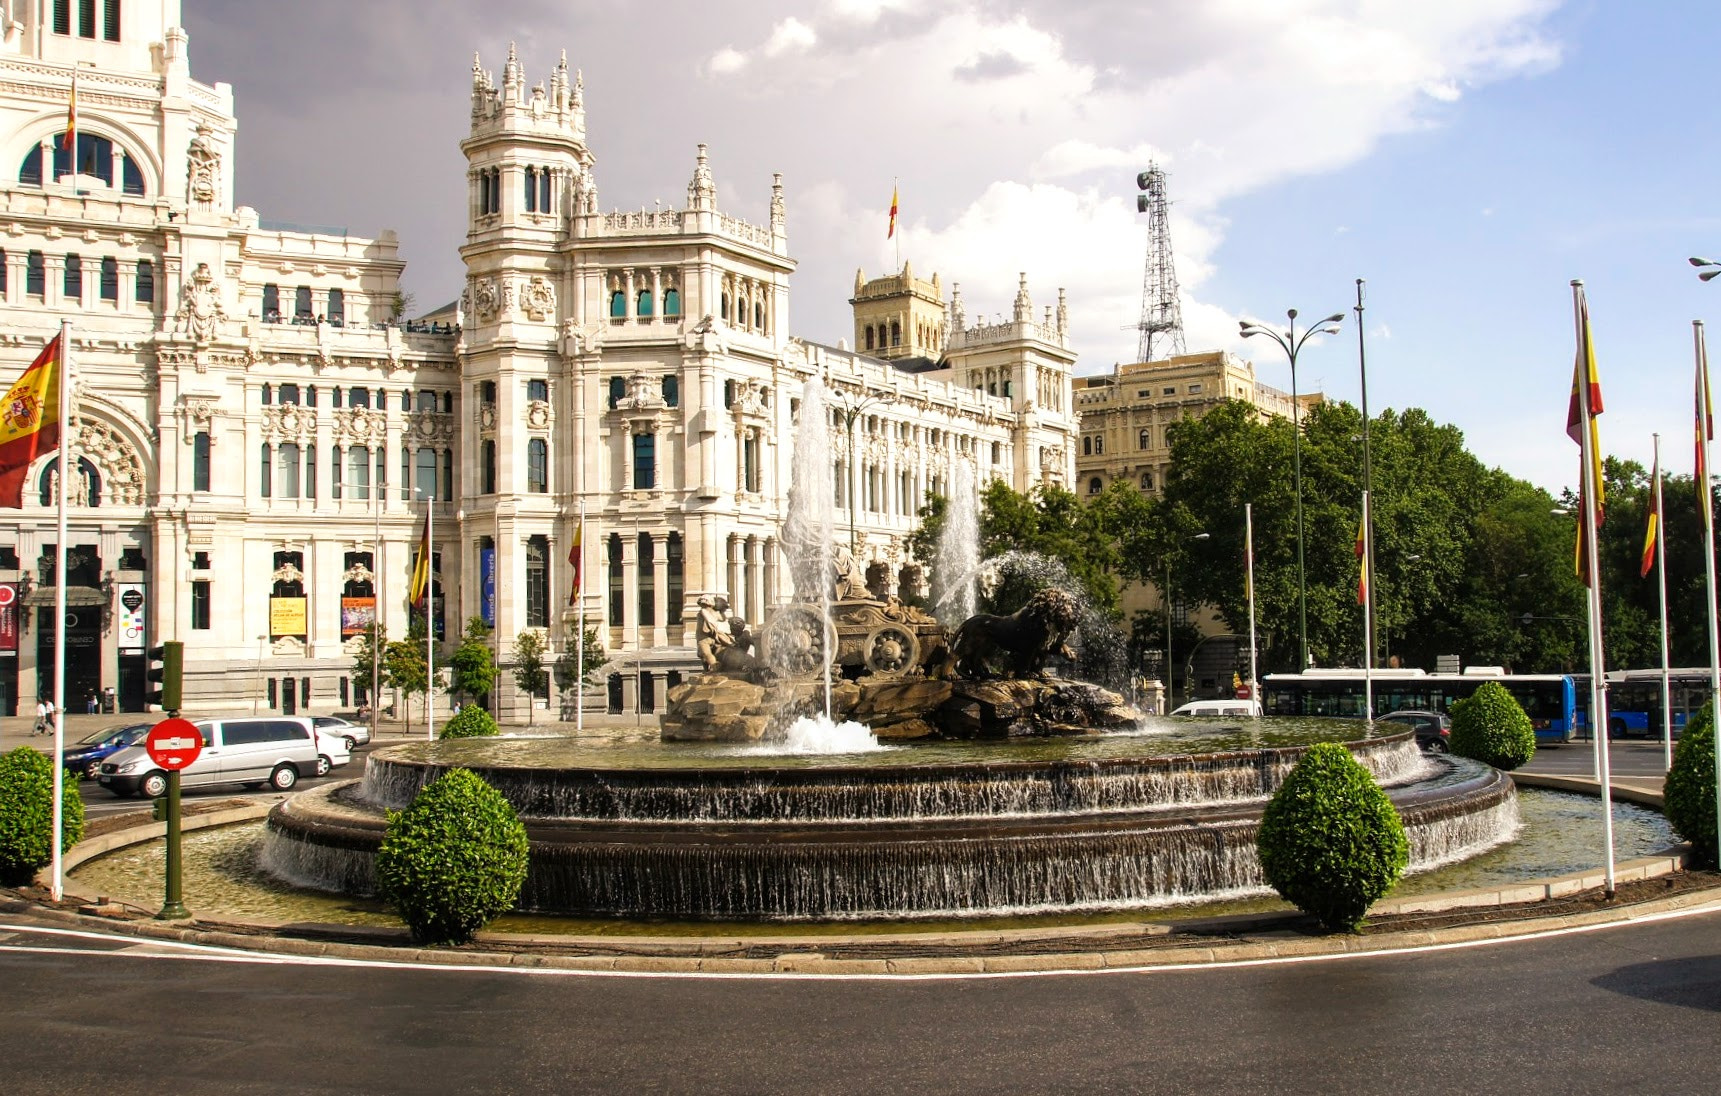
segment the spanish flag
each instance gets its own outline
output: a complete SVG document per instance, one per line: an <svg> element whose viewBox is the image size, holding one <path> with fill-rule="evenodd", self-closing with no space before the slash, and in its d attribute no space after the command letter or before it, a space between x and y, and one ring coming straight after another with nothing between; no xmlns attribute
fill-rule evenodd
<svg viewBox="0 0 1721 1096"><path fill-rule="evenodd" d="M426 604L431 582L432 548L430 537L430 528L431 514L427 508L424 528L418 548L409 586L409 603L420 608Z"/></svg>
<svg viewBox="0 0 1721 1096"><path fill-rule="evenodd" d="M1575 287L1579 313L1579 343L1568 410L1567 435L1579 444L1583 459L1589 461L1594 493L1595 526L1600 527L1604 514L1605 491L1597 418L1604 411L1586 298L1580 285ZM1587 539L1590 533L1581 517L1583 499L1580 492L1580 516L1576 549L1576 569L1579 579L1589 585ZM1583 422L1588 419L1588 435L1586 440Z"/></svg>
<svg viewBox="0 0 1721 1096"><path fill-rule="evenodd" d="M577 604L582 588L583 543L583 521L576 525L568 557L572 575L572 582L568 605Z"/></svg>
<svg viewBox="0 0 1721 1096"><path fill-rule="evenodd" d="M1695 452L1695 479L1706 525L1710 519L1709 486L1709 474L1707 466L1707 442L1714 439L1712 403L1705 348L1699 341L1696 377L1694 434Z"/></svg>
<svg viewBox="0 0 1721 1096"><path fill-rule="evenodd" d="M60 444L59 400L64 358L60 335L55 335L6 394L0 408L0 507L21 508L24 485L30 467L41 454L58 449Z"/></svg>
<svg viewBox="0 0 1721 1096"><path fill-rule="evenodd" d="M1357 605L1368 605L1369 595L1368 584L1369 580L1366 538L1366 514L1359 524L1354 547L1355 554L1360 564L1359 578L1357 592Z"/></svg>
<svg viewBox="0 0 1721 1096"><path fill-rule="evenodd" d="M1662 505L1661 479L1659 471L1659 456L1658 451L1652 473L1651 497L1646 522L1646 531L1640 565L1640 577L1647 577L1654 565L1660 529Z"/></svg>
<svg viewBox="0 0 1721 1096"><path fill-rule="evenodd" d="M77 132L77 70L73 70L68 109L67 125L61 143L63 151L74 152ZM73 174L77 172L77 165L74 159L73 168Z"/></svg>
<svg viewBox="0 0 1721 1096"><path fill-rule="evenodd" d="M893 183L893 194L889 211L889 217L887 233L887 239L893 237L898 214L898 188Z"/></svg>

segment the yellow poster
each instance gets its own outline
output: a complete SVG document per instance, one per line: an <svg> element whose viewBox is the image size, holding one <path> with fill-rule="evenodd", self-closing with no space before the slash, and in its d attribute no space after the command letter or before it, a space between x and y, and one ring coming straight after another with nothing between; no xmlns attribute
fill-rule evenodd
<svg viewBox="0 0 1721 1096"><path fill-rule="evenodd" d="M288 636L305 637L308 633L307 625L308 613L307 609L308 599L304 597L271 597L270 602L270 634L275 637Z"/></svg>

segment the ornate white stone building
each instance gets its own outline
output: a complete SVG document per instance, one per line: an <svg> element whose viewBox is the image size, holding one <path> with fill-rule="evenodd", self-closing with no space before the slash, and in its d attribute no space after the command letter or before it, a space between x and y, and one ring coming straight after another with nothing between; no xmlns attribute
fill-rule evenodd
<svg viewBox="0 0 1721 1096"><path fill-rule="evenodd" d="M407 577L427 506L435 506L437 617L451 639L473 615L493 624L503 657L520 631L540 628L558 653L575 638L569 550L584 505L584 614L612 656L611 708L661 708L666 685L696 664L690 622L699 595L723 592L754 623L792 593L776 539L790 483L792 438L802 388L815 375L833 390L838 518L877 590L894 593L921 581L904 545L926 491L943 488L957 460L1021 488L1074 481L1076 424L1064 303L1035 320L1025 278L1008 321L967 327L960 299L904 271L856 287L856 352L790 337L787 208L781 176L770 184L770 224L754 225L720 212L704 145L700 146L683 209L601 213L580 80L563 59L546 82L530 85L511 50L499 82L474 59L467 155L470 189L465 288L457 305L410 323L398 315L402 266L393 235L273 224L233 200L235 118L231 88L192 80L177 0L120 5L119 0L0 0L5 50L0 52L1 374L9 383L66 318L73 320L78 477L72 490L68 704L112 688L122 709L141 707L145 648L170 638L186 642L188 708L327 709L356 704L349 679L356 633L373 613L395 637L408 630ZM0 602L14 600L0 606L0 710L32 702L51 677L54 511L59 465L51 456L32 469L23 510L0 517ZM59 148L75 68L78 106L77 154Z"/></svg>

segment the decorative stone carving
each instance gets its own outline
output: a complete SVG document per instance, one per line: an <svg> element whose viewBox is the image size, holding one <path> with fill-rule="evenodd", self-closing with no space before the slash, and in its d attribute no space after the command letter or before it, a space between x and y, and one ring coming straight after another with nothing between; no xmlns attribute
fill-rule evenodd
<svg viewBox="0 0 1721 1096"><path fill-rule="evenodd" d="M143 505L145 489L143 464L134 446L122 435L117 433L107 423L92 419L85 419L79 423L76 445L79 456L89 460L102 471L108 504L134 506ZM72 504L89 505L90 485L85 476L81 476L82 501L68 499Z"/></svg>
<svg viewBox="0 0 1721 1096"><path fill-rule="evenodd" d="M764 401L765 386L756 381L749 379L740 382L736 385L732 412L738 419L743 417L761 419L766 418L768 414Z"/></svg>
<svg viewBox="0 0 1721 1096"><path fill-rule="evenodd" d="M273 572L271 578L274 583L300 583L304 581L305 575L299 567L290 561L284 563Z"/></svg>
<svg viewBox="0 0 1721 1096"><path fill-rule="evenodd" d="M480 321L487 321L496 317L502 306L502 299L495 278L480 278L475 281L472 287L472 304L474 313Z"/></svg>
<svg viewBox="0 0 1721 1096"><path fill-rule="evenodd" d="M628 378L625 396L616 402L616 409L622 411L659 410L667 406L653 377L643 372L636 372Z"/></svg>
<svg viewBox="0 0 1721 1096"><path fill-rule="evenodd" d="M207 263L199 263L188 283L182 288L180 305L176 314L177 328L179 332L190 336L195 343L202 346L212 341L218 333L220 321L226 317L220 297L220 289Z"/></svg>
<svg viewBox="0 0 1721 1096"><path fill-rule="evenodd" d="M293 657L302 655L305 650L305 643L299 636L283 636L274 641L269 650L275 655Z"/></svg>
<svg viewBox="0 0 1721 1096"><path fill-rule="evenodd" d="M215 414L214 403L205 399L187 399L185 406L185 413L191 428L185 432L185 444L192 444L195 440L195 433L200 430L212 432Z"/></svg>
<svg viewBox="0 0 1721 1096"><path fill-rule="evenodd" d="M454 415L427 411L419 411L411 414L407 421L406 433L410 442L451 442L455 433Z"/></svg>
<svg viewBox="0 0 1721 1096"><path fill-rule="evenodd" d="M263 409L262 430L265 439L298 440L315 433L318 422L317 410L293 404L286 404Z"/></svg>
<svg viewBox="0 0 1721 1096"><path fill-rule="evenodd" d="M556 301L554 288L549 281L540 276L534 276L523 285L520 292L520 306L530 319L536 322L542 322L551 318L555 311Z"/></svg>
<svg viewBox="0 0 1721 1096"><path fill-rule="evenodd" d="M533 400L528 402L526 413L526 423L529 429L536 431L548 430L553 420L551 405L547 401Z"/></svg>
<svg viewBox="0 0 1721 1096"><path fill-rule="evenodd" d="M497 408L495 404L489 403L481 403L476 410L476 419L481 430L488 432L494 432L497 421Z"/></svg>
<svg viewBox="0 0 1721 1096"><path fill-rule="evenodd" d="M781 173L774 173L773 178L772 194L770 204L770 220L773 230L781 231L785 228L786 220L786 214Z"/></svg>
<svg viewBox="0 0 1721 1096"><path fill-rule="evenodd" d="M213 132L208 126L200 124L188 147L188 192L191 201L207 205L215 202L218 193L217 176L220 158L212 140Z"/></svg>
<svg viewBox="0 0 1721 1096"><path fill-rule="evenodd" d="M374 580L374 573L361 561L356 562L343 573L342 578L343 583L368 583Z"/></svg>
<svg viewBox="0 0 1721 1096"><path fill-rule="evenodd" d="M333 411L332 427L334 439L340 442L348 441L361 443L386 438L386 416L380 412L360 407Z"/></svg>

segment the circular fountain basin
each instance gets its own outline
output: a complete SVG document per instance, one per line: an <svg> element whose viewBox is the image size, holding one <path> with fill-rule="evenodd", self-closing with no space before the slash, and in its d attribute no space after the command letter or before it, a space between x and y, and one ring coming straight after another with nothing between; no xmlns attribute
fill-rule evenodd
<svg viewBox="0 0 1721 1096"><path fill-rule="evenodd" d="M546 740L477 739L394 747L371 755L364 780L328 786L287 799L270 816L264 866L289 881L340 892L369 893L374 889L372 859L386 827L385 810L403 808L422 787L452 767L469 768L497 788L519 813L531 839L531 865L519 908L556 913L692 919L944 917L1009 912L1128 908L1252 889L1262 884L1254 839L1266 801L1307 748L1306 744L1238 748L1260 731L1243 728L1208 735L1225 749L1165 752L1166 735L1124 735L1032 748L910 748L856 757L770 759L722 751L642 750L623 755ZM1498 842L1518 824L1511 781L1484 765L1423 755L1408 733L1347 744L1391 796L1407 826L1414 867L1454 860Z"/></svg>

